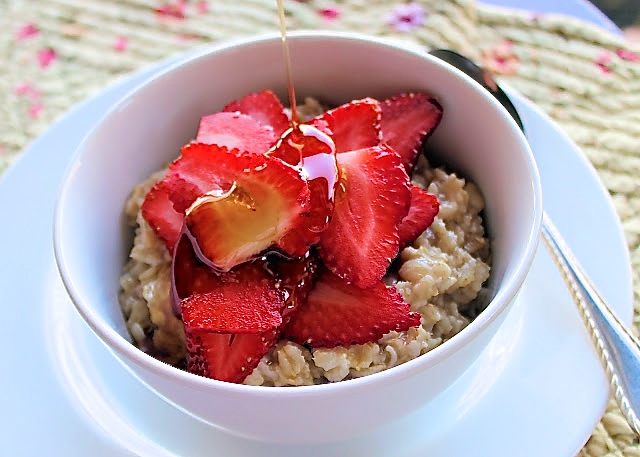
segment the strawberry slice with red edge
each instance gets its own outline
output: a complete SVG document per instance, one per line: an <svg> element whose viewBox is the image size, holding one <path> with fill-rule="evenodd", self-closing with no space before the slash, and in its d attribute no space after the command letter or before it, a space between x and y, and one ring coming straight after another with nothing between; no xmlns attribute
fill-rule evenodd
<svg viewBox="0 0 640 457"><path fill-rule="evenodd" d="M213 269L202 262L196 255L191 240L187 234L183 232L176 246L172 257L171 272L171 289L175 315L181 316L181 304L182 300L196 293L202 294L211 291L220 286L223 279L222 273Z"/></svg>
<svg viewBox="0 0 640 457"><path fill-rule="evenodd" d="M172 260L171 283L173 296L176 307L177 314L180 315L180 301L194 293L204 293L213 289L220 285L220 276L217 272L213 272L211 268L202 263L194 253L191 241L186 233L182 233L173 253Z"/></svg>
<svg viewBox="0 0 640 457"><path fill-rule="evenodd" d="M223 273L217 286L206 292L200 293L194 293L182 300L182 318L189 331L200 331L222 333L258 333L279 328L282 322L282 312L284 305L284 299L275 279L253 264L241 265L234 273Z"/></svg>
<svg viewBox="0 0 640 457"><path fill-rule="evenodd" d="M220 147L226 147L229 149L237 149L252 154L264 154L275 142L278 138L271 127L266 127L250 116L237 112L219 112L201 118L195 142L210 144L214 144Z"/></svg>
<svg viewBox="0 0 640 457"><path fill-rule="evenodd" d="M203 332L191 332L187 330L185 325L185 335L187 351L187 371L194 374L222 381L240 384L256 367L262 358L276 342L278 338L278 333L275 329L259 333L246 333L242 334Z"/></svg>
<svg viewBox="0 0 640 457"><path fill-rule="evenodd" d="M161 240L163 240L167 248L172 252L177 241L183 224L183 215L175 210L169 196L169 192L166 188L161 180L152 187L147 194L141 206L142 216Z"/></svg>
<svg viewBox="0 0 640 457"><path fill-rule="evenodd" d="M317 237L308 228L310 205L310 192L306 180L300 175L300 171L276 158L263 155L250 155L212 145L194 143L184 147L180 158L173 163L164 181L176 211L185 211L185 225L196 249L199 258L212 267L225 271L256 256L266 249L278 249L291 256L300 256L306 253Z"/></svg>
<svg viewBox="0 0 640 457"><path fill-rule="evenodd" d="M336 153L344 152L366 148L379 144L382 138L381 129L381 119L382 113L380 102L372 98L367 98L360 100L355 100L332 109L310 120L309 123L319 128L330 128L332 138L335 144Z"/></svg>
<svg viewBox="0 0 640 457"><path fill-rule="evenodd" d="M312 251L299 259L288 259L278 255L273 255L240 265L225 273L218 272L208 267L198 260L186 235L177 244L172 266L172 288L176 312L184 320L188 352L187 367L191 373L231 382L242 382L279 338L283 328L306 300L315 283L319 270L319 257Z"/></svg>
<svg viewBox="0 0 640 457"><path fill-rule="evenodd" d="M410 311L410 307L396 290L380 281L366 290L346 283L337 276L325 271L319 277L306 302L300 306L297 312L283 331L283 336L301 344L309 345L314 348L329 348L377 341L385 334L394 330L400 332L420 324L420 313Z"/></svg>
<svg viewBox="0 0 640 457"><path fill-rule="evenodd" d="M222 272L208 266L199 259L195 252L193 243L187 233L182 233L172 258L171 283L175 309L178 317L181 313L180 304L182 300L194 294L203 294L214 290L227 282L233 282L240 283L244 281L248 283L255 278L262 279L276 278L276 288L283 288L283 279L275 276L272 263L262 258L257 259L241 264L227 272ZM291 273L292 278L303 281L315 270L310 264L308 273L305 269L306 263L284 272Z"/></svg>
<svg viewBox="0 0 640 457"><path fill-rule="evenodd" d="M381 101L382 116L381 121L382 139L399 154L408 173L413 170L422 145L439 124L442 117L442 107L435 99L425 93L406 93Z"/></svg>
<svg viewBox="0 0 640 457"><path fill-rule="evenodd" d="M439 211L439 202L436 195L430 193L416 185L411 185L411 202L408 214L402 220L398 228L398 232L401 246L403 246L414 241L420 235L432 224Z"/></svg>
<svg viewBox="0 0 640 457"><path fill-rule="evenodd" d="M276 342L280 334L282 325L282 314L285 304L283 293L278 287L276 279L259 265L250 263L241 266L232 273L224 273L221 277L218 286L207 292L193 294L182 300L181 306L187 347L187 372L227 382L241 383L253 370L258 364L260 360Z"/></svg>
<svg viewBox="0 0 640 457"><path fill-rule="evenodd" d="M261 125L271 127L276 137L280 137L290 126L288 117L285 112L283 105L275 94L269 90L265 90L260 92L247 95L238 101L234 101L228 104L223 110L225 112L239 112L247 115L258 121Z"/></svg>
<svg viewBox="0 0 640 457"><path fill-rule="evenodd" d="M399 250L398 226L409 210L411 198L408 176L398 155L388 145L383 144L373 147L337 154L338 165L341 173L340 184L336 193L333 216L327 228L321 233L318 248L320 256L326 266L334 273L348 282L363 288L372 286L383 277Z"/></svg>

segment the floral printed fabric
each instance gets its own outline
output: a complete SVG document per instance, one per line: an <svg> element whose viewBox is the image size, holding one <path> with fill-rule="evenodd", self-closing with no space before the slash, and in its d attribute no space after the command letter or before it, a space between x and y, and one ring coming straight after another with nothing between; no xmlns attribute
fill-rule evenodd
<svg viewBox="0 0 640 457"><path fill-rule="evenodd" d="M12 62L0 69L3 120L0 124L0 173L6 169L24 147L68 108L105 86L110 80L148 64L201 45L229 38L277 30L276 2L272 0L247 0L233 3L217 0L131 0L117 3L99 0L84 3L52 0L41 8L36 8L28 1L8 0L0 4L0 45L4 54L4 62ZM290 27L311 29L326 28L352 30L439 45L450 45L473 53L472 38L474 4L472 0L444 2L429 1L402 3L351 1L308 1L284 0ZM449 20L453 17L464 19L458 23Z"/></svg>
<svg viewBox="0 0 640 457"><path fill-rule="evenodd" d="M358 0L284 0L290 29L327 29L356 31L404 41L421 47L448 47L469 55L538 104L565 129L590 158L612 196L627 236L636 282L636 327L640 326L640 192L636 181L640 173L640 47L597 28L568 18L489 7L473 0L422 0L408 1ZM0 173L7 169L25 147L73 105L104 88L110 81L149 64L199 46L229 38L277 31L276 0L244 0L238 3L221 0L126 0L46 1L5 0L0 2L0 52L3 64L0 68ZM612 404L582 452L582 456L640 456L640 445ZM56 160L54 149L49 160Z"/></svg>

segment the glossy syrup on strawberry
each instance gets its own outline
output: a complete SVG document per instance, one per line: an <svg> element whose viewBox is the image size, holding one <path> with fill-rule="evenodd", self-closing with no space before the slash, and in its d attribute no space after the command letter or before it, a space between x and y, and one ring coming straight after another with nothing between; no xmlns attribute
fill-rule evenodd
<svg viewBox="0 0 640 457"><path fill-rule="evenodd" d="M311 232L319 233L327 227L334 208L334 198L339 176L334 144L330 136L316 127L308 124L301 124L292 127L287 131L267 154L277 158L299 169L307 181L310 190L311 200L308 228Z"/></svg>
<svg viewBox="0 0 640 457"><path fill-rule="evenodd" d="M324 179L325 181L327 200L332 201L335 195L335 189L339 178L338 173L335 155L335 146L330 136L312 125L300 125L298 128L303 136L308 139L312 139L316 142L320 143L324 146L303 155L302 160L302 169L307 176L309 181L313 182L318 179Z"/></svg>

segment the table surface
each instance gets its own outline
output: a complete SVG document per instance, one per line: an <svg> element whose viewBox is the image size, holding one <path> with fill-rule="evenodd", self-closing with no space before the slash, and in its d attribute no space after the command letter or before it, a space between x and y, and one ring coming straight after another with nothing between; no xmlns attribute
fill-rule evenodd
<svg viewBox="0 0 640 457"><path fill-rule="evenodd" d="M409 18L409 29L400 29L398 2L375 1L331 2L319 0L289 1L291 28L324 28L352 30L410 40L423 45L455 48L474 57L535 103L553 119L577 143L595 167L616 208L626 236L636 285L634 327L639 329L640 317L638 278L640 270L640 194L636 181L640 168L637 146L640 142L640 47L624 39L612 22L583 0L491 0L492 7L472 0L415 0L425 15ZM152 63L212 41L274 29L271 0L248 0L237 5L219 0L200 1L172 0L77 1L73 0L26 1L0 0L0 59L11 64L0 66L0 172L7 170L31 141L38 137L72 106L103 89L109 82ZM640 456L640 445L612 401L580 456ZM602 2L612 15L622 2ZM628 18L638 2L629 2L624 17ZM574 16L543 14L539 11L551 11ZM535 12L499 7L533 8ZM585 21L601 24L597 28Z"/></svg>

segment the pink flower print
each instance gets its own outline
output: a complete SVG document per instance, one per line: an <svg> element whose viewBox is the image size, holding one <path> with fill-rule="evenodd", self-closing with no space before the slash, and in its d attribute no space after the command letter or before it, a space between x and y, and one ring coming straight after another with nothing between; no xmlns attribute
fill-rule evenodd
<svg viewBox="0 0 640 457"><path fill-rule="evenodd" d="M36 119L40 117L43 111L43 107L42 103L38 102L34 102L29 108L28 112L28 116L32 119Z"/></svg>
<svg viewBox="0 0 640 457"><path fill-rule="evenodd" d="M504 41L493 47L481 50L481 55L482 65L489 71L494 74L508 75L512 75L516 74L520 63L519 59L513 50L513 43L509 41Z"/></svg>
<svg viewBox="0 0 640 457"><path fill-rule="evenodd" d="M177 1L162 4L154 10L158 16L162 18L176 19L181 20L185 19L186 15L186 0L175 0Z"/></svg>
<svg viewBox="0 0 640 457"><path fill-rule="evenodd" d="M31 103L28 109L27 114L31 119L36 119L40 117L44 108L41 102L41 92L34 86L29 82L22 82L14 87L14 92L16 96L23 97L27 97Z"/></svg>
<svg viewBox="0 0 640 457"><path fill-rule="evenodd" d="M621 48L616 50L616 54L620 59L632 62L636 62L640 61L640 55L631 51L624 49Z"/></svg>
<svg viewBox="0 0 640 457"><path fill-rule="evenodd" d="M40 50L37 54L37 59L42 69L46 68L51 65L57 56L55 51L51 48L47 47Z"/></svg>
<svg viewBox="0 0 640 457"><path fill-rule="evenodd" d="M128 38L123 36L118 36L115 41L113 47L114 50L119 52L123 52L127 49L129 42Z"/></svg>
<svg viewBox="0 0 640 457"><path fill-rule="evenodd" d="M42 96L39 90L29 82L22 82L15 86L14 90L14 94L18 96L25 96L34 101L37 100Z"/></svg>
<svg viewBox="0 0 640 457"><path fill-rule="evenodd" d="M396 5L391 13L387 16L386 21L387 24L393 27L400 32L408 32L423 25L425 21L425 12L422 6L414 2Z"/></svg>
<svg viewBox="0 0 640 457"><path fill-rule="evenodd" d="M26 23L20 27L17 31L14 38L18 41L22 41L35 36L41 32L36 25L32 23Z"/></svg>
<svg viewBox="0 0 640 457"><path fill-rule="evenodd" d="M209 10L209 5L207 1L198 1L195 6L196 10L199 14L206 14Z"/></svg>
<svg viewBox="0 0 640 457"><path fill-rule="evenodd" d="M607 51L603 51L594 62L603 74L607 75L611 73L612 71L609 65L611 64L612 58L611 54Z"/></svg>
<svg viewBox="0 0 640 457"><path fill-rule="evenodd" d="M319 14L325 19L330 21L335 20L340 16L340 12L337 8L333 7L328 7L330 8L326 8L319 10Z"/></svg>

